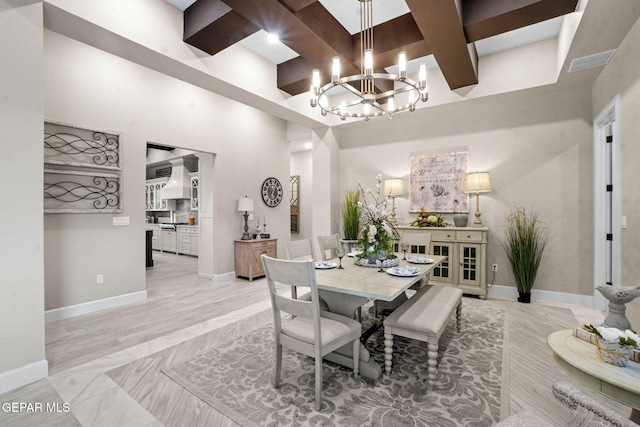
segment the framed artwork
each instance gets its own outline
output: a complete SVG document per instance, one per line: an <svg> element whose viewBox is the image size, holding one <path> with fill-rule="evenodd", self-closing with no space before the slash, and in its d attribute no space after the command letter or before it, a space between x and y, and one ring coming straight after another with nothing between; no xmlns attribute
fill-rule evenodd
<svg viewBox="0 0 640 427"><path fill-rule="evenodd" d="M469 167L469 152L458 152L454 153L440 154L410 157L409 161L410 165L409 186L410 212L418 212L422 207L428 212L442 213L469 212L469 196L464 191L466 175Z"/></svg>

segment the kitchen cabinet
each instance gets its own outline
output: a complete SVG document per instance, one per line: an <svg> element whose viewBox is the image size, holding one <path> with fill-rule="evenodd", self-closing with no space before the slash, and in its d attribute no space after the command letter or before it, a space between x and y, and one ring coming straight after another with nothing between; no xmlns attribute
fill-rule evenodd
<svg viewBox="0 0 640 427"><path fill-rule="evenodd" d="M146 230L152 231L151 244L152 249L155 250L161 250L161 241L160 226L158 225L146 225Z"/></svg>
<svg viewBox="0 0 640 427"><path fill-rule="evenodd" d="M257 277L261 277L265 275L260 257L263 253L273 258L277 257L277 239L261 239L259 240L235 240L235 264L236 278L241 277L245 277L251 281Z"/></svg>
<svg viewBox="0 0 640 427"><path fill-rule="evenodd" d="M199 189L199 179L198 172L189 173L191 184L190 203L192 211L199 211L199 199L198 195Z"/></svg>
<svg viewBox="0 0 640 427"><path fill-rule="evenodd" d="M430 254L444 256L448 258L431 272L429 283L433 284L457 287L462 290L464 294L478 295L481 299L485 299L487 294L487 285L486 278L488 227L466 227L426 227L422 228L408 227L398 227L404 235L408 233L431 233Z"/></svg>
<svg viewBox="0 0 640 427"><path fill-rule="evenodd" d="M198 256L198 226L177 226L178 253L183 254Z"/></svg>
<svg viewBox="0 0 640 427"><path fill-rule="evenodd" d="M172 211L176 210L176 200L172 200L162 199L160 196L161 189L165 187L169 179L170 178L159 178L155 179L146 180L145 189L145 211Z"/></svg>
<svg viewBox="0 0 640 427"><path fill-rule="evenodd" d="M161 248L162 252L166 251L169 252L177 252L177 232L173 230L161 230Z"/></svg>

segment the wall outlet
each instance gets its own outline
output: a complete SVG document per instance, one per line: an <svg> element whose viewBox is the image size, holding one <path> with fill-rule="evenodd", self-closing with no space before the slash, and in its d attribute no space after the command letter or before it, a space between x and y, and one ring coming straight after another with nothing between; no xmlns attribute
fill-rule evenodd
<svg viewBox="0 0 640 427"><path fill-rule="evenodd" d="M98 274L96 277L96 282L97 284L101 284L104 283L104 278L103 274Z"/></svg>
<svg viewBox="0 0 640 427"><path fill-rule="evenodd" d="M498 270L498 264L494 263L493 265L492 263L492 272L497 272Z"/></svg>

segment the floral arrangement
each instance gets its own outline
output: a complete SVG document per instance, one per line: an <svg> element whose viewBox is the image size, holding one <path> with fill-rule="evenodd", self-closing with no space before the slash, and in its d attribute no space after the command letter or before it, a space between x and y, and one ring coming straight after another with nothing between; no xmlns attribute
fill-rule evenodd
<svg viewBox="0 0 640 427"><path fill-rule="evenodd" d="M376 254L378 250L386 250L388 254L388 258L393 258L393 239L398 237L396 229L391 223L389 219L392 210L388 207L389 198L382 194L382 175L378 173L375 193L370 189L365 190L359 185L360 192L362 196L358 202L361 217L360 220L361 229L358 240L359 246L364 249L364 253L358 256L362 258L369 254Z"/></svg>
<svg viewBox="0 0 640 427"><path fill-rule="evenodd" d="M417 217L411 224L412 226L417 227L444 227L448 225L448 224L440 214L426 212L424 207L421 207L419 213Z"/></svg>
<svg viewBox="0 0 640 427"><path fill-rule="evenodd" d="M595 327L592 325L584 325L584 329L594 334L601 339L608 342L619 342L620 344L637 348L639 347L640 337L630 330L622 331L620 329L601 326Z"/></svg>

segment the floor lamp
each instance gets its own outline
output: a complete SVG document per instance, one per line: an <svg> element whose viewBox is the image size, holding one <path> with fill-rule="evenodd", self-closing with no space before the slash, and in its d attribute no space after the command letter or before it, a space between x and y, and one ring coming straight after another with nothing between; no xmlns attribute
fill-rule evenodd
<svg viewBox="0 0 640 427"><path fill-rule="evenodd" d="M390 196L392 199L392 215L391 224L397 227L398 223L396 219L395 204L395 197L398 196L404 195L404 180L400 178L391 178L385 180L384 185L384 195Z"/></svg>
<svg viewBox="0 0 640 427"><path fill-rule="evenodd" d="M244 232L241 240L250 240L251 238L248 232L248 219L249 215L248 212L254 210L253 199L246 196L239 199L238 204L238 211L244 211Z"/></svg>
<svg viewBox="0 0 640 427"><path fill-rule="evenodd" d="M482 227L481 215L479 205L479 194L491 191L491 186L489 173L485 172L467 173L466 180L466 186L465 193L475 193L476 197L476 205L474 227Z"/></svg>

